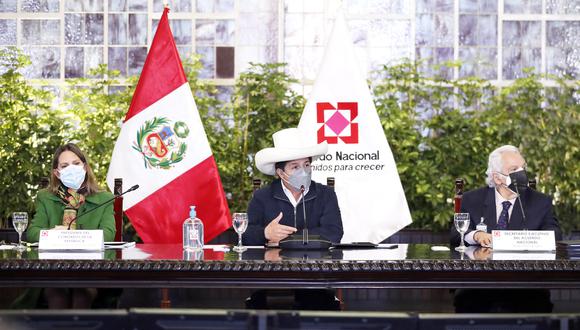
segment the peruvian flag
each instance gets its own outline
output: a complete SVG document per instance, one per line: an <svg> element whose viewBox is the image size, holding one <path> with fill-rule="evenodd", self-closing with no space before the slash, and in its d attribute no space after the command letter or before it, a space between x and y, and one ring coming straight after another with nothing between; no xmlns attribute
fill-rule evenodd
<svg viewBox="0 0 580 330"><path fill-rule="evenodd" d="M115 178L122 178L124 188L139 184L140 188L124 196L123 208L144 243L182 243L182 223L189 215L190 205L196 206L197 214L204 224L205 242L209 241L231 226L231 217L217 168L192 94L184 72L168 21L168 8L165 8L159 23L130 106L114 149L106 181L112 192Z"/></svg>

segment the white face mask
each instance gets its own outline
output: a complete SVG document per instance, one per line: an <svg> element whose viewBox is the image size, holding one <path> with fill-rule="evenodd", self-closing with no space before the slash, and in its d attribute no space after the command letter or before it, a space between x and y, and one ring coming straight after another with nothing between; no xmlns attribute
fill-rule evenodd
<svg viewBox="0 0 580 330"><path fill-rule="evenodd" d="M299 169L294 171L292 174L288 175L288 179L287 183L297 190L301 190L303 186L305 190L308 189L311 183L311 175L312 173L310 167L306 170L305 168L301 168Z"/></svg>
<svg viewBox="0 0 580 330"><path fill-rule="evenodd" d="M76 190L80 188L85 179L86 173L85 168L84 170L84 165L70 165L60 170L59 169L60 177L60 181L67 187Z"/></svg>

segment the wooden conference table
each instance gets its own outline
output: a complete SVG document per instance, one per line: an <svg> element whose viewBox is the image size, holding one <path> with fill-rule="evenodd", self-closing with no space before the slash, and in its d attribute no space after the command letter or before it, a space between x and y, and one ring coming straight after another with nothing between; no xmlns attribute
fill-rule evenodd
<svg viewBox="0 0 580 330"><path fill-rule="evenodd" d="M19 252L12 250L0 250L0 287L100 287L169 288L174 287L221 288L580 288L580 260L570 260L556 253L521 254L495 253L488 249L472 249L463 254L453 251L437 251L429 244L401 244L378 249L333 250L324 252L291 252L254 247L241 254L225 250L224 246L210 246L204 250L203 257L190 253L184 253L180 245L138 244L136 246L119 250L108 250L102 253L43 253L35 249Z"/></svg>

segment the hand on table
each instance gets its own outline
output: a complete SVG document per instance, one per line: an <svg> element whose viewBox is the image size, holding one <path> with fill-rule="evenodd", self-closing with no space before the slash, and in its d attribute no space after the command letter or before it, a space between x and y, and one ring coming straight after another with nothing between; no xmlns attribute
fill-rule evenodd
<svg viewBox="0 0 580 330"><path fill-rule="evenodd" d="M483 247L491 247L492 243L492 238L491 234L483 232L484 231L478 231L474 234L473 238L477 243Z"/></svg>

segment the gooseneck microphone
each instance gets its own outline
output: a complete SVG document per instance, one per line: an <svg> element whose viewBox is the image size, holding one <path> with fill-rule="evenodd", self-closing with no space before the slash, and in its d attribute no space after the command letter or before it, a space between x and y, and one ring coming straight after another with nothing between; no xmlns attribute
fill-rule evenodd
<svg viewBox="0 0 580 330"><path fill-rule="evenodd" d="M523 206L522 201L520 197L520 192L519 192L517 180L515 178L511 179L513 180L514 186L516 190L517 200L519 201L519 205L522 213L522 224L523 230L527 230L526 225L526 217Z"/></svg>
<svg viewBox="0 0 580 330"><path fill-rule="evenodd" d="M118 195L117 195L110 199L102 203L101 203L95 207L80 215L78 215L74 218L72 219L67 228L67 230L70 230L73 223L77 221L78 218L82 217L103 206L108 204L108 203L112 202L118 198L128 193L138 189L140 185L136 184L124 192Z"/></svg>
<svg viewBox="0 0 580 330"><path fill-rule="evenodd" d="M308 244L308 231L306 214L305 209L305 199L304 192L305 190L304 185L301 185L300 191L301 191L303 210L304 227L303 230L303 242L305 245Z"/></svg>
<svg viewBox="0 0 580 330"><path fill-rule="evenodd" d="M291 235L284 239L279 242L279 247L283 250L328 250L332 246L331 242L323 238L318 235L314 235L310 236L308 231L307 222L307 218L305 206L306 201L304 192L306 188L302 185L300 189L302 198L302 206L304 221L304 226L301 235L297 234Z"/></svg>

